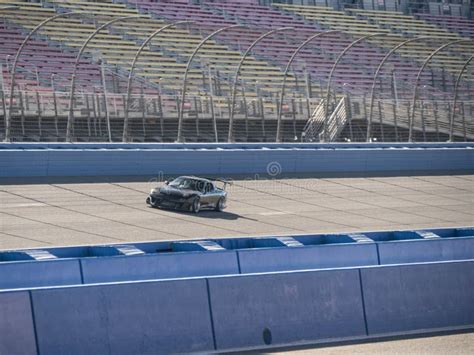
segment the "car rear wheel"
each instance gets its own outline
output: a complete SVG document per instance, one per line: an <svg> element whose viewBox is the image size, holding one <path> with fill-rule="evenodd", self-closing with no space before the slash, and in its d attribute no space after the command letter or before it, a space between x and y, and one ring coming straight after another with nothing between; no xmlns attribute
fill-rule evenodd
<svg viewBox="0 0 474 355"><path fill-rule="evenodd" d="M226 202L224 197L221 197L218 202L215 208L215 210L221 212L225 207L225 202Z"/></svg>
<svg viewBox="0 0 474 355"><path fill-rule="evenodd" d="M196 198L195 198L192 204L191 208L192 212L197 213L200 211L201 205L199 197L198 197Z"/></svg>

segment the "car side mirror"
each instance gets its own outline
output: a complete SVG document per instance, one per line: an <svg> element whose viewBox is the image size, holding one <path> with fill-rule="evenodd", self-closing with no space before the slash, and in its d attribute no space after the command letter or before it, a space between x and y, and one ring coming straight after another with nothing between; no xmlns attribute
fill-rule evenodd
<svg viewBox="0 0 474 355"><path fill-rule="evenodd" d="M169 181L167 180L163 183L165 183L165 185L169 185Z"/></svg>

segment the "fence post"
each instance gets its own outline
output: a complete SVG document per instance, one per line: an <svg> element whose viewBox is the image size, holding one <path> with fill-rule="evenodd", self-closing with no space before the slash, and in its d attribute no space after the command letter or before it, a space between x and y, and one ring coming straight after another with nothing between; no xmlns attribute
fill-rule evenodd
<svg viewBox="0 0 474 355"><path fill-rule="evenodd" d="M146 135L146 103L144 94L144 90L143 85L141 85L140 90L140 97L142 108L142 125L143 137L145 141Z"/></svg>
<svg viewBox="0 0 474 355"><path fill-rule="evenodd" d="M105 106L104 105L105 111L105 115L107 127L108 135L109 142L112 142L111 129L110 117L108 105L107 94L106 80L105 71L105 64L101 59L101 78L104 96L105 100L104 102ZM113 82L115 86L114 79L113 81ZM112 75L112 79L114 78Z"/></svg>
<svg viewBox="0 0 474 355"><path fill-rule="evenodd" d="M97 125L99 128L99 134L102 138L102 119L101 114L102 116L101 108L103 104L102 102L102 94L94 92L90 94L85 94L86 103L90 109L88 113L88 117L91 117L92 124L94 127L94 133L97 134ZM107 141L109 139L103 138ZM88 99L90 95L90 100Z"/></svg>
<svg viewBox="0 0 474 355"><path fill-rule="evenodd" d="M464 102L465 101L461 102L461 108L463 129L464 141L467 142L467 133L466 129L465 112Z"/></svg>
<svg viewBox="0 0 474 355"><path fill-rule="evenodd" d="M99 129L101 136L102 134L102 127L101 110L101 105L100 98L98 93L94 93L94 100L97 110L98 119L99 123Z"/></svg>
<svg viewBox="0 0 474 355"><path fill-rule="evenodd" d="M381 136L381 141L384 142L384 135L383 120L382 105L380 99L378 101L379 119L380 132Z"/></svg>
<svg viewBox="0 0 474 355"><path fill-rule="evenodd" d="M261 114L262 135L264 138L265 140L266 138L265 119L264 105L262 97L259 97L259 103Z"/></svg>
<svg viewBox="0 0 474 355"><path fill-rule="evenodd" d="M425 112L424 101L422 100L420 100L420 108L421 120L422 126L423 142L426 142L426 132L424 116Z"/></svg>
<svg viewBox="0 0 474 355"><path fill-rule="evenodd" d="M283 111L284 104L282 102L281 105L278 97L276 97L275 100L276 109L277 117L280 117L280 125L284 127L283 112L279 112L280 110ZM278 132L280 136L279 138L277 133L275 141L276 142L278 143L282 141L281 137L283 134L281 133L285 130L282 128L280 128L280 132Z"/></svg>
<svg viewBox="0 0 474 355"><path fill-rule="evenodd" d="M85 102L87 114L87 123L89 138L91 135L91 122L90 107L88 94L84 93L83 94L83 99Z"/></svg>
<svg viewBox="0 0 474 355"><path fill-rule="evenodd" d="M445 69L446 68L442 67L442 86L444 93L446 90L446 74ZM434 83L434 77L433 79L433 85ZM432 73L434 72L431 69Z"/></svg>
<svg viewBox="0 0 474 355"><path fill-rule="evenodd" d="M220 72L217 68L215 71L215 82L216 80L215 87L215 94L218 96L222 96L222 86L220 78Z"/></svg>
<svg viewBox="0 0 474 355"><path fill-rule="evenodd" d="M214 86L212 74L212 69L210 63L208 65L209 88L209 91L212 96L214 93Z"/></svg>
<svg viewBox="0 0 474 355"><path fill-rule="evenodd" d="M245 121L245 127L247 139L248 140L249 131L249 127L248 118L249 120L248 114L248 110L246 96L245 86L246 85L242 84L242 96L244 107L245 115L244 113Z"/></svg>
<svg viewBox="0 0 474 355"><path fill-rule="evenodd" d="M210 106L211 114L213 125L214 134L215 142L218 143L218 135L217 126L217 122L214 109L214 102L212 94L210 97Z"/></svg>
<svg viewBox="0 0 474 355"><path fill-rule="evenodd" d="M295 86L295 90L296 92L300 92L300 87L298 86L300 86L298 78L298 75L296 71L294 70L293 69L293 73L295 80L294 78L295 82L294 80Z"/></svg>
<svg viewBox="0 0 474 355"><path fill-rule="evenodd" d="M179 95L177 95L175 96L175 100L177 107L177 112L179 118L181 105L180 103L180 101L181 103ZM184 121L184 118L183 119Z"/></svg>
<svg viewBox="0 0 474 355"><path fill-rule="evenodd" d="M205 88L206 86L206 79L207 81L205 70L204 70L202 61L201 60L201 64L200 68L201 73L202 87ZM206 66L206 64L203 65Z"/></svg>
<svg viewBox="0 0 474 355"><path fill-rule="evenodd" d="M55 126L56 136L59 137L58 120L58 115L57 100L56 93L53 89L52 96L53 94L53 100L54 118L54 122Z"/></svg>
<svg viewBox="0 0 474 355"><path fill-rule="evenodd" d="M19 90L19 102L20 108L21 120L22 134L25 135L25 120L24 105L24 101L23 97L24 93L22 90Z"/></svg>
<svg viewBox="0 0 474 355"><path fill-rule="evenodd" d="M308 98L306 98L306 104L307 114L307 118L308 120L311 119L312 114L311 109L311 100ZM304 113L302 108L302 114L304 117Z"/></svg>
<svg viewBox="0 0 474 355"><path fill-rule="evenodd" d="M395 138L395 142L398 142L398 131L397 114L397 103L398 101L395 97L393 100L392 98L393 105L392 103L393 110L394 124Z"/></svg>
<svg viewBox="0 0 474 355"><path fill-rule="evenodd" d="M293 125L293 130L294 136L296 139L293 139L296 141L297 140L296 122L296 105L295 100L293 97L291 100L292 107Z"/></svg>
<svg viewBox="0 0 474 355"><path fill-rule="evenodd" d="M230 118L231 110L231 100L228 96L226 100L227 104L227 111Z"/></svg>
<svg viewBox="0 0 474 355"><path fill-rule="evenodd" d="M40 137L42 137L42 112L41 108L39 92L37 90L36 92L37 110L38 119L38 123L39 133Z"/></svg>
<svg viewBox="0 0 474 355"><path fill-rule="evenodd" d="M351 142L353 141L353 136L352 117L352 102L349 91L347 92L345 96L346 104L346 109L348 121L349 130L349 134Z"/></svg>
<svg viewBox="0 0 474 355"><path fill-rule="evenodd" d="M105 118L107 118L107 114L106 110L107 112L106 106L108 109L108 101L107 96L103 93L102 92L101 97L103 102L103 106L105 115ZM106 119L107 127L108 125L107 121Z"/></svg>
<svg viewBox="0 0 474 355"><path fill-rule="evenodd" d="M4 119L4 127L6 127L6 116L7 112L6 108L5 95L3 89L1 92L2 108Z"/></svg>
<svg viewBox="0 0 474 355"><path fill-rule="evenodd" d="M397 106L399 101L398 96L398 88L397 86L396 73L394 69L392 72L392 84L393 92L395 100L395 103Z"/></svg>
<svg viewBox="0 0 474 355"><path fill-rule="evenodd" d="M407 125L409 129L410 124L411 108L411 104L408 100L407 105L407 118L408 116ZM409 139L406 140L409 141Z"/></svg>
<svg viewBox="0 0 474 355"><path fill-rule="evenodd" d="M102 130L100 118L100 114L96 105L96 95L95 93L91 93L91 100L93 113L94 119L94 124L96 127L98 123L99 135L102 136Z"/></svg>
<svg viewBox="0 0 474 355"><path fill-rule="evenodd" d="M26 91L23 92L24 96L24 106L26 109L26 111L30 111L30 99L28 95L28 92Z"/></svg>
<svg viewBox="0 0 474 355"><path fill-rule="evenodd" d="M4 86L4 80L3 69L3 65L4 64L0 63L0 91L2 91L2 98L3 96L3 91L6 90Z"/></svg>
<svg viewBox="0 0 474 355"><path fill-rule="evenodd" d="M199 117L199 113L197 97L195 95L193 98L193 101L195 109L195 125L197 138L199 138L200 134Z"/></svg>
<svg viewBox="0 0 474 355"><path fill-rule="evenodd" d="M435 126L437 141L440 141L439 127L438 122L438 103L435 101L434 100L433 107L433 113L435 122ZM449 114L449 111L448 112Z"/></svg>
<svg viewBox="0 0 474 355"><path fill-rule="evenodd" d="M154 131L154 127L156 123L157 125L159 115L158 113L158 109L156 100L152 98L150 98L152 103L153 108L153 112L152 125Z"/></svg>
<svg viewBox="0 0 474 355"><path fill-rule="evenodd" d="M305 77L306 81L306 94L307 98L313 97L312 96L312 88L311 77L310 73L306 71L305 73L306 73Z"/></svg>
<svg viewBox="0 0 474 355"><path fill-rule="evenodd" d="M164 134L164 114L162 102L161 91L158 95L158 109L160 120L160 127L161 135L163 138Z"/></svg>
<svg viewBox="0 0 474 355"><path fill-rule="evenodd" d="M366 100L366 94L364 93L362 98L363 114L368 125L367 103ZM370 142L371 141L371 137L366 136L366 142ZM368 130L367 131L368 133ZM367 136L367 133L366 134Z"/></svg>

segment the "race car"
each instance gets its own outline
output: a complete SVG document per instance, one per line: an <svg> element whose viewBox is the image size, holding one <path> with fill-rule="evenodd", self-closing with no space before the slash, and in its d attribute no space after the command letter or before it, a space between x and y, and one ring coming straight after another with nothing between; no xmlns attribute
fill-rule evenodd
<svg viewBox="0 0 474 355"><path fill-rule="evenodd" d="M217 211L221 211L226 207L227 193L225 189L229 182L221 179L213 180L206 178L201 178L193 176L181 176L169 182L167 180L164 186L152 189L145 202L152 207L176 209L191 211L195 213L205 209L211 209ZM215 182L223 182L223 188L217 187Z"/></svg>

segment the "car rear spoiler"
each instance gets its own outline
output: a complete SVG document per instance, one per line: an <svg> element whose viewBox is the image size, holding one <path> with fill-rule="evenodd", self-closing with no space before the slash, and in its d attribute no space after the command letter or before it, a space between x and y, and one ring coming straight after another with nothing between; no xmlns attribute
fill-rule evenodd
<svg viewBox="0 0 474 355"><path fill-rule="evenodd" d="M212 178L206 177L204 178L211 181L220 182L224 184L224 189L226 189L227 185L233 185L233 181L231 180L226 179L222 178Z"/></svg>

